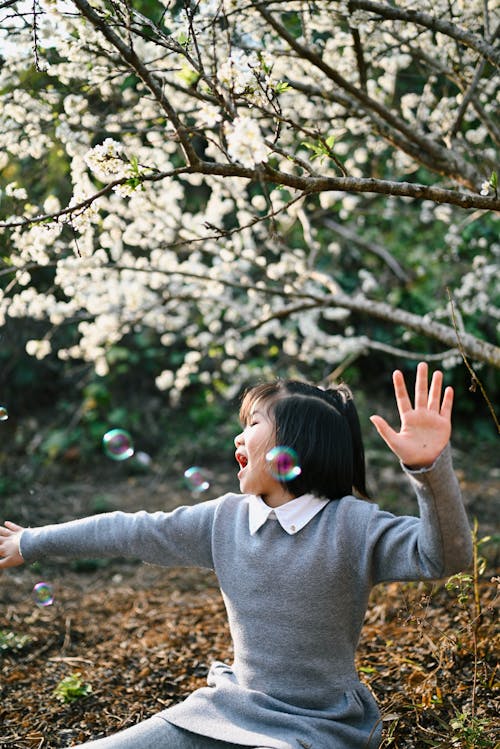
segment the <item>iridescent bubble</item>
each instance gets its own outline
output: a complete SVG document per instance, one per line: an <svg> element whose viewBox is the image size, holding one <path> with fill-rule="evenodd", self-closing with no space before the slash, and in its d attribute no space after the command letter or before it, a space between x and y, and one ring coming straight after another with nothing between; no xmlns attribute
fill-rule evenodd
<svg viewBox="0 0 500 749"><path fill-rule="evenodd" d="M121 461L130 458L134 453L134 448L131 436L126 430L120 429L112 429L105 434L102 442L104 451L108 457L116 461Z"/></svg>
<svg viewBox="0 0 500 749"><path fill-rule="evenodd" d="M34 587L32 593L35 603L40 607L45 607L51 605L54 601L54 594L52 586L46 582L38 582Z"/></svg>
<svg viewBox="0 0 500 749"><path fill-rule="evenodd" d="M6 421L8 418L8 411L6 407L4 406L0 406L0 421Z"/></svg>
<svg viewBox="0 0 500 749"><path fill-rule="evenodd" d="M208 489L210 485L203 471L198 466L193 466L184 471L184 475L187 484L192 493L199 494Z"/></svg>
<svg viewBox="0 0 500 749"><path fill-rule="evenodd" d="M269 470L273 477L280 481L291 481L302 473L297 454L292 448L284 446L276 446L270 450L266 455L266 460Z"/></svg>

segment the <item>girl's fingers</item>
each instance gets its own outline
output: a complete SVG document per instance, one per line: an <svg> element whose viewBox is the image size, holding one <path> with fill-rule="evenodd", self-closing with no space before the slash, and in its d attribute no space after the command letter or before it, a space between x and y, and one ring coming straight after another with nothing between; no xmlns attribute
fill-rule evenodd
<svg viewBox="0 0 500 749"><path fill-rule="evenodd" d="M417 367L417 370L415 386L415 409L422 408L426 408L428 404L428 368L426 362L420 362Z"/></svg>
<svg viewBox="0 0 500 749"><path fill-rule="evenodd" d="M394 438L397 437L397 433L392 429L385 419L377 415L370 416L371 423L373 424L379 434L389 446L392 444Z"/></svg>
<svg viewBox="0 0 500 749"><path fill-rule="evenodd" d="M404 377L401 371L397 370L393 374L393 382L396 401L400 417L412 408L410 399L407 390Z"/></svg>
<svg viewBox="0 0 500 749"><path fill-rule="evenodd" d="M454 391L452 387L448 386L445 390L441 407L440 412L441 416L451 419L451 415L453 403L454 395Z"/></svg>
<svg viewBox="0 0 500 749"><path fill-rule="evenodd" d="M5 521L4 525L9 529L17 532L18 531L23 530L23 527L14 523L11 521Z"/></svg>
<svg viewBox="0 0 500 749"><path fill-rule="evenodd" d="M443 375L441 371L435 371L433 374L429 391L428 402L428 408L435 411L439 412L441 404L441 391L443 379Z"/></svg>

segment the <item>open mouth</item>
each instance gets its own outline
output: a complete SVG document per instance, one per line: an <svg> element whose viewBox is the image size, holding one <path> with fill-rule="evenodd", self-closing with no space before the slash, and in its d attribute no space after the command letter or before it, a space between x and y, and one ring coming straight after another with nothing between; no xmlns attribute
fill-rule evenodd
<svg viewBox="0 0 500 749"><path fill-rule="evenodd" d="M241 469L245 468L248 464L248 460L247 456L239 452L235 452L235 458L239 465Z"/></svg>

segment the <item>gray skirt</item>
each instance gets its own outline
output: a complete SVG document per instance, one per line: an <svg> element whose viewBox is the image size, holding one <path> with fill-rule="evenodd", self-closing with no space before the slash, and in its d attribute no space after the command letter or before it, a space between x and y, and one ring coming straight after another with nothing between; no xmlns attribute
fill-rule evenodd
<svg viewBox="0 0 500 749"><path fill-rule="evenodd" d="M108 737L88 742L79 747L89 749L242 749L241 745L233 744L192 733L176 726L157 716L152 717L133 726ZM77 746L71 749L79 749Z"/></svg>

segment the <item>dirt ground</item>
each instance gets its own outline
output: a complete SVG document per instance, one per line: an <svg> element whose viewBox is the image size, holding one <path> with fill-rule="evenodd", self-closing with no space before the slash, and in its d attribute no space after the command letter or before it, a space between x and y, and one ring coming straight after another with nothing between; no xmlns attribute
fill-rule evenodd
<svg viewBox="0 0 500 749"><path fill-rule="evenodd" d="M204 682L211 660L231 660L231 645L224 609L215 578L211 572L187 569L166 570L128 560L82 560L65 564L50 562L12 570L0 576L0 749L56 749L107 735L149 716L179 700ZM374 590L356 662L362 677L375 694L383 712L384 746L408 749L426 747L497 747L498 679L495 675L498 641L495 613L498 600L498 545L488 541L481 549L488 561L475 590L468 588L459 602L457 591L440 584L392 584ZM0 519L11 519L22 524L41 525L110 510L168 510L181 504L192 503L236 489L235 466L226 463L209 475L210 489L201 496L193 495L183 483L181 464L165 467L153 464L144 471L139 465L98 462L90 468L70 463L56 474L46 469L29 481L29 490L0 496ZM500 470L493 454L474 457L458 450L454 456L469 514L479 520L479 538L498 533L498 503ZM396 464L385 461L377 474L376 496L388 497L388 508L398 512L414 512L414 502ZM62 679L77 673L89 692L70 702L62 702L53 692ZM31 594L34 584L42 580L54 586L54 604L44 607L35 606Z"/></svg>

